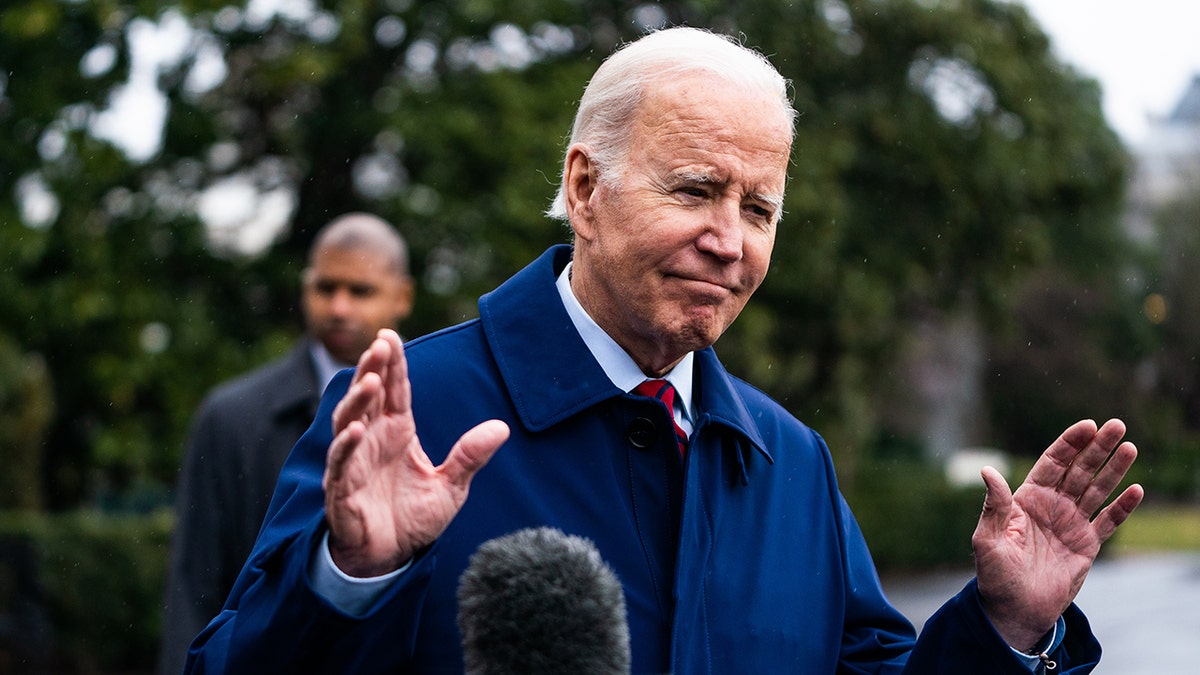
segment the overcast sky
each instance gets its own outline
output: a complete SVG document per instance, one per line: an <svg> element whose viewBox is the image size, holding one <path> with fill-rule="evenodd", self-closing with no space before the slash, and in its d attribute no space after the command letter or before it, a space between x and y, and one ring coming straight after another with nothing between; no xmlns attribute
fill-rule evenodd
<svg viewBox="0 0 1200 675"><path fill-rule="evenodd" d="M1060 58L1100 81L1104 94L1103 104L1109 122L1127 142L1138 143L1145 134L1148 116L1163 117L1169 114L1195 76L1200 75L1200 3L1195 0L1015 0L1023 2L1049 35Z"/></svg>

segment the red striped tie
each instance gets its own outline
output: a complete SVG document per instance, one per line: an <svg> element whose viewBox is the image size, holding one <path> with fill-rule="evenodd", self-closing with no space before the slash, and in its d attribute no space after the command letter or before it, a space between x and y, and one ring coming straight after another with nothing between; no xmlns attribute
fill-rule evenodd
<svg viewBox="0 0 1200 675"><path fill-rule="evenodd" d="M674 413L674 403L676 391L669 381L660 379L642 381L632 392L639 395L657 399L665 405L669 416L673 424L679 452L681 457L684 456L687 444L687 435L675 420Z"/></svg>

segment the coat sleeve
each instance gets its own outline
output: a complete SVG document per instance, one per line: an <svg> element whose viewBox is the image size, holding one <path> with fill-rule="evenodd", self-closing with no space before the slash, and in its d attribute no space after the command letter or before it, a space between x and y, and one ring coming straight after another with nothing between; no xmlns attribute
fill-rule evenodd
<svg viewBox="0 0 1200 675"><path fill-rule="evenodd" d="M863 535L845 500L839 495L843 552L846 575L844 582L846 591L844 620L838 672L845 673L883 675L900 675L917 638L912 624L887 600Z"/></svg>
<svg viewBox="0 0 1200 675"><path fill-rule="evenodd" d="M191 644L184 673L382 672L399 670L412 652L418 621L436 556L432 551L426 552L361 617L344 614L314 592L308 578L308 563L325 530L322 481L326 451L332 439L331 411L348 389L350 374L343 371L327 388L314 423L298 442L282 471L262 531L221 612L216 616Z"/></svg>
<svg viewBox="0 0 1200 675"><path fill-rule="evenodd" d="M977 673L981 675L1003 675L1029 673L1029 669L1016 656L996 631L985 614L978 595L976 580L971 580L962 591L939 609L927 622L909 659L907 673ZM1047 656L1057 665L1052 672L1068 675L1080 675L1091 672L1100 660L1101 648L1081 610L1073 604L1063 614L1066 630L1062 644Z"/></svg>

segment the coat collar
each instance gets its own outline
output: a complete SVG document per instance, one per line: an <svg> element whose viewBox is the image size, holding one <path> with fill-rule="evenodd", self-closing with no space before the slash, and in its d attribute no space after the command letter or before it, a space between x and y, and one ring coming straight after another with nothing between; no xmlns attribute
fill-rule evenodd
<svg viewBox="0 0 1200 675"><path fill-rule="evenodd" d="M531 431L544 430L598 403L625 394L609 380L574 328L554 286L555 279L571 258L572 247L560 244L549 249L528 266L479 301L480 321L504 382L523 424ZM711 349L696 352L695 420L697 433L708 423L716 424L737 432L768 460L772 462L751 414L729 375Z"/></svg>
<svg viewBox="0 0 1200 675"><path fill-rule="evenodd" d="M270 399L269 404L270 415L275 418L282 417L297 409L303 409L310 417L315 416L321 393L321 387L318 383L316 369L312 359L310 338L304 337L288 353L275 363L271 377L272 383L272 390L278 394Z"/></svg>

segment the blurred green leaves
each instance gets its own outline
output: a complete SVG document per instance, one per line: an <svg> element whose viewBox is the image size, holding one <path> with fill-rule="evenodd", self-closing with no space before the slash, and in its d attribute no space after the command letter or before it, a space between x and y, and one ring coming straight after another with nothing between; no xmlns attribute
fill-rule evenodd
<svg viewBox="0 0 1200 675"><path fill-rule="evenodd" d="M264 16L227 2L132 3L31 0L0 9L0 340L11 346L11 362L44 362L43 396L55 413L39 434L42 503L60 509L146 484L171 485L191 410L209 386L284 350L297 329L297 277L312 234L331 217L349 210L371 210L395 222L409 239L420 286L416 312L402 331L411 337L475 315L475 299L570 232L541 215L554 193L574 105L594 67L616 45L662 23L698 25L745 36L791 79L799 116L788 195L770 274L750 306L717 347L726 362L824 432L847 468L888 430L880 393L895 376L896 351L915 323L939 316L976 315L997 335L1017 335L1011 313L1032 270L1049 267L1104 293L1107 310L1125 321L1119 278L1120 212L1127 157L1100 114L1098 86L1055 59L1043 34L1019 5L988 0L935 3L900 0L709 2L394 0L299 3L286 13ZM151 157L133 160L93 132L93 124L143 62L129 40L133 32L162 38L183 57L157 62L149 75L167 106L160 141ZM1096 358L1122 361L1122 350L1096 331Z"/></svg>

